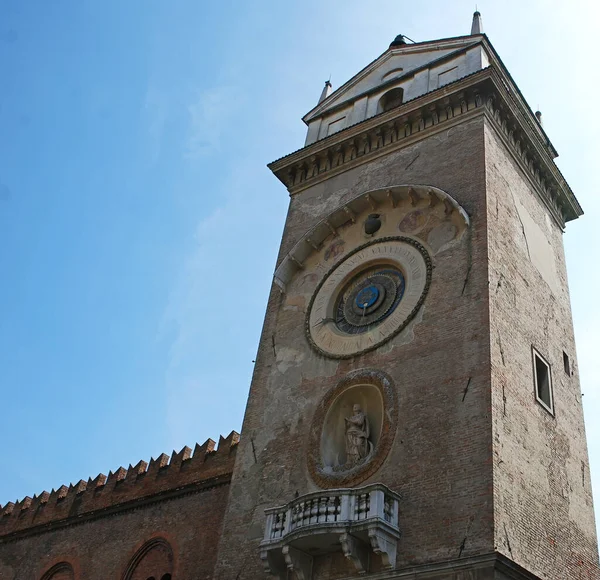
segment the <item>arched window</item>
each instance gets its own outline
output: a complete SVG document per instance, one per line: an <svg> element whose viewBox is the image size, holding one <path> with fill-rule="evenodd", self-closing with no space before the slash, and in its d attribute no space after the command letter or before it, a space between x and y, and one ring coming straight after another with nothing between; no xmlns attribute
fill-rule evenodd
<svg viewBox="0 0 600 580"><path fill-rule="evenodd" d="M378 105L378 111L379 113L388 111L401 105L403 101L403 90L400 86L385 93L380 99Z"/></svg>
<svg viewBox="0 0 600 580"><path fill-rule="evenodd" d="M171 580L173 571L173 551L169 543L164 538L153 538L144 544L134 555L127 566L121 580Z"/></svg>
<svg viewBox="0 0 600 580"><path fill-rule="evenodd" d="M52 567L42 575L41 580L74 580L75 578L73 567L67 562L60 562Z"/></svg>

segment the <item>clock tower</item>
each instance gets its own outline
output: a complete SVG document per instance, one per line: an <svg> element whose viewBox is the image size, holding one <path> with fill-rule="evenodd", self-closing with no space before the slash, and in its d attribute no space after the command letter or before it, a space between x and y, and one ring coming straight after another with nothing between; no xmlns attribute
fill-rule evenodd
<svg viewBox="0 0 600 580"><path fill-rule="evenodd" d="M290 194L290 205L266 313L221 536L216 577L220 580L268 578L318 580L358 577L424 580L550 579L600 579L589 470L562 237L565 224L583 214L580 206L554 162L556 151L481 28L480 14L475 12L471 35L411 44L399 35L384 53L334 92L327 82L317 106L303 117L308 129L305 146L269 165Z"/></svg>

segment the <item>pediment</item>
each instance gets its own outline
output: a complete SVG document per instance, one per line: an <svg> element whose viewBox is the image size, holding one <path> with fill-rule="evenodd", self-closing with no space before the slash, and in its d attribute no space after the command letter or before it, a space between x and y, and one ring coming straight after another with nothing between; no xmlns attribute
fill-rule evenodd
<svg viewBox="0 0 600 580"><path fill-rule="evenodd" d="M305 115L303 119L307 124L313 119L324 115L346 102L350 102L396 79L417 71L436 61L453 54L461 52L481 42L481 37L468 36L432 42L428 42L406 45L398 47L391 47L356 75L336 90L326 99Z"/></svg>

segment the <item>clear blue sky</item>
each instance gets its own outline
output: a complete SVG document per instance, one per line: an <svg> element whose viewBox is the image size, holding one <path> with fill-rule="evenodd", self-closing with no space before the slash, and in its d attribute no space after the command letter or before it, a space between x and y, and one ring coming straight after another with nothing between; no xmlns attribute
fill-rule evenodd
<svg viewBox="0 0 600 580"><path fill-rule="evenodd" d="M2 393L0 503L89 477L240 428L263 314L288 200L286 191L264 165L302 145L306 133L300 117L314 105L330 73L335 88L384 51L396 34L403 33L417 41L469 33L473 3L430 1L425 9L409 2L344 0L291 2L116 0L0 1L0 305L0 385ZM532 107L543 110L547 131L561 155L559 164L587 213L567 228L566 243L592 467L600 503L600 425L594 419L600 411L600 357L596 356L600 311L595 292L600 280L593 255L600 216L597 177L599 123L593 101L599 83L595 58L599 11L590 2L480 2L485 30Z"/></svg>

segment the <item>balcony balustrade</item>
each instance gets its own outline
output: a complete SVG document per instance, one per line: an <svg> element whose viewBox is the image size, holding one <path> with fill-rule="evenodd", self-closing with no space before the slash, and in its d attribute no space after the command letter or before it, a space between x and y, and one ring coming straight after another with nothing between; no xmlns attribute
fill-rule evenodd
<svg viewBox="0 0 600 580"><path fill-rule="evenodd" d="M400 496L382 484L372 484L361 488L325 490L304 495L294 499L286 505L265 510L267 517L264 539L261 543L261 555L267 571L283 580L288 578L288 571L292 571L292 577L302 580L311 580L313 557L341 550L352 561L359 575L368 572L372 553L380 555L383 568L393 568L395 564L397 540L401 537L398 522L398 504Z"/></svg>

